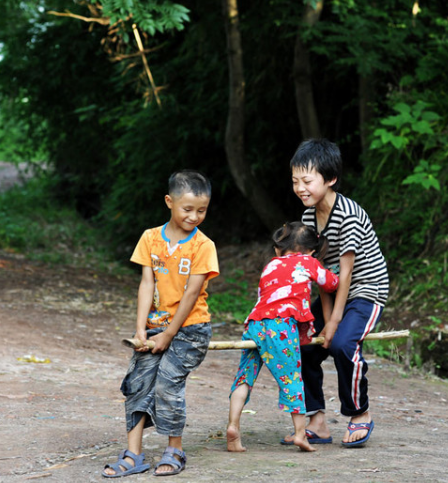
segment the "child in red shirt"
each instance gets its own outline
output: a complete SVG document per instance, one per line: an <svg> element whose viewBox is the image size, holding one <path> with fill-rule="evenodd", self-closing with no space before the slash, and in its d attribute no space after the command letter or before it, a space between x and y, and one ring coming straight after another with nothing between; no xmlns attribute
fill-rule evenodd
<svg viewBox="0 0 448 483"><path fill-rule="evenodd" d="M294 444L305 451L314 451L307 439L305 432L305 406L301 373L300 345L309 343L314 332L313 323L314 318L310 310L311 300L311 283L316 282L323 294L336 291L339 277L324 268L314 256L324 256L327 244L325 237L319 237L313 229L300 222L287 223L275 232L273 238L276 255L263 270L259 285L259 299L246 321L242 340L254 340L258 348L243 350L239 368L231 389L229 419L227 431L227 451L238 452L245 451L240 439L240 419L243 408L249 400L251 391L264 362L279 385L279 408L291 414L295 430Z"/></svg>

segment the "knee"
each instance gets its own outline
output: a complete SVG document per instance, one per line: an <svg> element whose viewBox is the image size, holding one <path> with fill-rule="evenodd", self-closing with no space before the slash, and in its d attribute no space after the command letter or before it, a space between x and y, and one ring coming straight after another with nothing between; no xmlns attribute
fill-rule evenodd
<svg viewBox="0 0 448 483"><path fill-rule="evenodd" d="M345 357L347 354L347 343L345 342L341 339L334 338L331 344L330 349L330 355L335 359L337 359L341 357Z"/></svg>
<svg viewBox="0 0 448 483"><path fill-rule="evenodd" d="M314 345L306 345L301 347L301 358L303 366L311 364L320 364L328 355L328 350L324 349L321 347Z"/></svg>

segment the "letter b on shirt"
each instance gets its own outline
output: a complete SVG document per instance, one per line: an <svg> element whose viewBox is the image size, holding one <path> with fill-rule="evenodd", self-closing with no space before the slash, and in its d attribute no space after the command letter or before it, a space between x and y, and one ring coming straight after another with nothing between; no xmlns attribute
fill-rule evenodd
<svg viewBox="0 0 448 483"><path fill-rule="evenodd" d="M182 275L187 275L190 273L191 261L190 259L185 258L181 258L179 265L179 274Z"/></svg>

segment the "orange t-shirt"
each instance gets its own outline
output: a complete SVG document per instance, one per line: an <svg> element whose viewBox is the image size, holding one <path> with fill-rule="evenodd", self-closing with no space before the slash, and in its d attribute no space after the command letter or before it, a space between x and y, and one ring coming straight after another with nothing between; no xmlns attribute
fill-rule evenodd
<svg viewBox="0 0 448 483"><path fill-rule="evenodd" d="M219 268L216 247L212 240L196 228L186 239L180 240L175 247L170 247L165 232L166 225L146 230L141 237L131 257L131 261L144 266L152 266L155 282L154 299L150 314L148 316L148 327L163 327L169 324L177 310L178 306L187 286L190 275L203 274L207 275L198 298L189 315L185 321L182 327L210 321L210 314L208 310L206 289L209 280L219 275Z"/></svg>

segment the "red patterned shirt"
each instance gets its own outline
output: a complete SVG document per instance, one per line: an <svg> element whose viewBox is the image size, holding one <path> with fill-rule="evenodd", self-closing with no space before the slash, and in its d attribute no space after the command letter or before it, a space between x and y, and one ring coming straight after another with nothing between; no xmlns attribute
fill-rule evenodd
<svg viewBox="0 0 448 483"><path fill-rule="evenodd" d="M259 283L257 303L247 319L257 321L264 319L287 318L291 317L297 321L301 335L301 343L309 343L311 335L315 332L313 326L314 317L311 311L311 286L314 281L327 292L333 292L337 289L339 281L338 276L324 268L318 260L309 255L304 255L300 253L294 253L279 257L274 257L264 269Z"/></svg>

